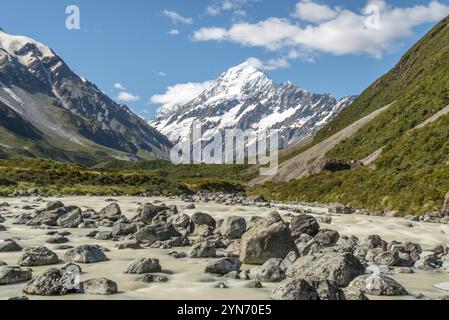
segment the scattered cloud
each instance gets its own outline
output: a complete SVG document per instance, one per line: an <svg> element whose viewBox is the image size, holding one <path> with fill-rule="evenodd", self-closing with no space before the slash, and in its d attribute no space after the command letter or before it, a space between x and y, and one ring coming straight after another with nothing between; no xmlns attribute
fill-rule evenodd
<svg viewBox="0 0 449 320"><path fill-rule="evenodd" d="M258 0L216 0L210 5L206 7L206 14L212 16L216 16L222 14L222 13L231 11L234 16L242 18L247 16L246 12L244 8L258 2Z"/></svg>
<svg viewBox="0 0 449 320"><path fill-rule="evenodd" d="M135 102L140 101L140 97L129 92L124 91L120 91L117 96L117 100L121 101L122 102Z"/></svg>
<svg viewBox="0 0 449 320"><path fill-rule="evenodd" d="M316 3L311 0L303 0L296 4L296 11L291 16L298 18L303 21L318 23L330 20L336 18L340 9L338 8L334 9L326 5Z"/></svg>
<svg viewBox="0 0 449 320"><path fill-rule="evenodd" d="M118 82L113 85L113 86L115 89L122 90L127 90L125 86L120 83L118 83Z"/></svg>
<svg viewBox="0 0 449 320"><path fill-rule="evenodd" d="M262 47L274 52L296 52L296 56L308 56L308 54L327 53L335 55L358 54L367 54L374 57L380 58L387 52L395 48L398 39L413 35L413 28L426 23L435 23L449 14L449 6L434 0L425 5L418 5L407 7L396 7L389 5L383 0L369 0L361 13L338 7L333 8L308 0L301 0L296 7L296 11L292 14L299 22L286 18L271 17L256 23L235 23L229 28L202 28L194 32L191 38L195 41L228 41L251 47ZM367 28L367 19L373 18L365 14L367 8L374 7L379 9L379 21L378 28Z"/></svg>
<svg viewBox="0 0 449 320"><path fill-rule="evenodd" d="M157 74L157 75L161 77L167 77L167 74L164 72L160 71L155 73Z"/></svg>
<svg viewBox="0 0 449 320"><path fill-rule="evenodd" d="M176 29L173 29L169 31L168 34L173 36L181 34L180 33L180 31Z"/></svg>
<svg viewBox="0 0 449 320"><path fill-rule="evenodd" d="M266 61L262 61L259 59L254 57L250 57L252 58L247 59L247 62L254 67L260 70L269 71L273 70L289 68L291 66L290 65L287 58L283 57L274 59L270 59Z"/></svg>
<svg viewBox="0 0 449 320"><path fill-rule="evenodd" d="M190 83L178 84L171 86L169 86L164 94L153 95L150 99L150 102L154 104L164 105L173 104L183 104L191 101L192 100L208 88L209 88L213 81L206 81L201 83Z"/></svg>
<svg viewBox="0 0 449 320"><path fill-rule="evenodd" d="M193 18L187 18L182 16L176 12L174 11L164 10L163 13L163 15L167 17L171 20L173 24L183 24L190 25L194 23Z"/></svg>

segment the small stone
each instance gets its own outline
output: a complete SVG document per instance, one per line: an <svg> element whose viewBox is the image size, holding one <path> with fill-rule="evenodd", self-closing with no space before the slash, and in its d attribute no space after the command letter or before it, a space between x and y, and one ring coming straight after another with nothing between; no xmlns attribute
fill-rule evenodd
<svg viewBox="0 0 449 320"><path fill-rule="evenodd" d="M167 276L163 275L158 275L144 274L136 278L136 281L140 282L149 283L164 283L169 281L169 279Z"/></svg>

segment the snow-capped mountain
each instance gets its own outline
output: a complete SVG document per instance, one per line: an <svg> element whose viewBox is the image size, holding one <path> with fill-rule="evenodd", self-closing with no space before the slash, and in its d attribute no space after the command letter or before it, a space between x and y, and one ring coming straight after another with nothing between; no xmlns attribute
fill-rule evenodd
<svg viewBox="0 0 449 320"><path fill-rule="evenodd" d="M329 94L313 94L288 82L278 86L268 76L254 67L250 63L246 62L226 71L202 93L187 104L181 105L165 105L160 108L156 117L149 123L167 136L174 144L189 137L193 121L200 121L203 129L203 140L206 141L217 133L227 129L252 129L258 132L270 129L279 129L280 146L287 147L297 141L313 135L322 127L330 121L342 110L352 103L356 97L352 96L337 100Z"/></svg>
<svg viewBox="0 0 449 320"><path fill-rule="evenodd" d="M54 158L58 160L68 160L90 162L102 157L129 159L156 157L167 157L171 143L167 138L130 110L127 106L116 103L90 82L74 73L54 51L39 42L27 37L9 35L0 29L0 134L0 152L5 153ZM22 131L26 126L28 135Z"/></svg>

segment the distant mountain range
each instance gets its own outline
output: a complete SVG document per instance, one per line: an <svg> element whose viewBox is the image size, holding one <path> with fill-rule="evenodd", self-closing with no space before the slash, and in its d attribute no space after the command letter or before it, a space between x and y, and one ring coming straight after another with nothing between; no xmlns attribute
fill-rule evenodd
<svg viewBox="0 0 449 320"><path fill-rule="evenodd" d="M167 158L172 144L167 138L130 110L127 106L116 103L90 82L74 73L59 56L46 46L30 38L10 35L0 29L0 157L39 157L71 162L94 163L104 159L113 159L134 160L155 158Z"/></svg>
<svg viewBox="0 0 449 320"><path fill-rule="evenodd" d="M192 121L199 121L203 127L203 136L205 141L226 129L252 129L258 132L269 129L279 129L280 145L285 148L295 142L311 136L335 117L342 110L349 106L356 97L352 96L338 100L328 94L313 94L288 82L278 86L268 76L247 62L227 70L203 92L188 103L177 105L170 104L162 106L154 120L149 123L170 138L172 142L176 143L189 137Z"/></svg>

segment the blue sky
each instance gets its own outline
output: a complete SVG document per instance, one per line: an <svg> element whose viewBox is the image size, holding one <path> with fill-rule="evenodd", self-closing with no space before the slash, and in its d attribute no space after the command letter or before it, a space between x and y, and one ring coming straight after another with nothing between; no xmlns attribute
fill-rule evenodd
<svg viewBox="0 0 449 320"><path fill-rule="evenodd" d="M353 31L348 27L366 6L367 2L359 0L281 0L150 0L111 1L105 0L38 1L22 0L9 1L1 0L0 27L10 34L29 36L49 46L66 61L75 72L93 82L112 97L117 98L121 91L126 104L139 114L150 119L159 106L149 101L156 93L170 101L171 96L164 96L167 87L185 83L201 83L215 78L229 68L252 58L278 83L289 81L312 92L328 92L338 97L359 93L394 65L405 51L432 27L441 16L449 13L449 0L430 1L426 0L390 1L370 0L381 8L382 34ZM78 5L81 15L81 30L68 30L65 27L67 5ZM337 35L327 27L333 25ZM124 88L113 88L119 82Z"/></svg>

